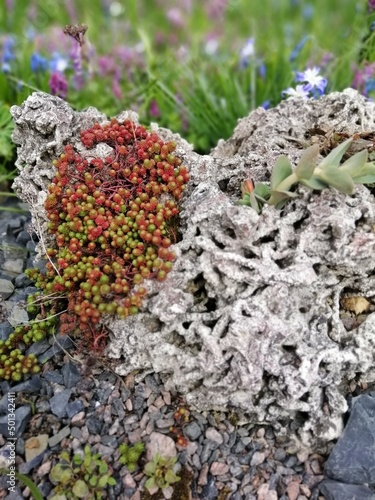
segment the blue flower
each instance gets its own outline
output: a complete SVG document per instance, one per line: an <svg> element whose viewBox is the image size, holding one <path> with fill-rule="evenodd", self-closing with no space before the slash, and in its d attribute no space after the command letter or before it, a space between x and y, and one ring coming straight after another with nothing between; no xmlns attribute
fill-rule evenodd
<svg viewBox="0 0 375 500"><path fill-rule="evenodd" d="M305 98L305 99L310 97L309 93L311 89L311 85L297 85L296 89L290 87L282 92L282 97L298 97Z"/></svg>
<svg viewBox="0 0 375 500"><path fill-rule="evenodd" d="M47 69L48 65L48 62L46 58L42 56L37 52L35 52L31 55L30 62L31 70L34 72L42 71L43 72Z"/></svg>
<svg viewBox="0 0 375 500"><path fill-rule="evenodd" d="M264 101L261 105L261 107L265 109L266 110L268 110L269 109L271 105L270 100L268 100Z"/></svg>
<svg viewBox="0 0 375 500"><path fill-rule="evenodd" d="M323 77L319 75L320 69L316 67L306 69L304 72L297 72L295 82L301 82L310 86L309 90L313 90L318 96L324 94L327 84L327 80Z"/></svg>
<svg viewBox="0 0 375 500"><path fill-rule="evenodd" d="M62 73L68 68L69 64L68 60L59 53L58 52L54 52L50 61L50 70L53 72L58 71L56 72Z"/></svg>

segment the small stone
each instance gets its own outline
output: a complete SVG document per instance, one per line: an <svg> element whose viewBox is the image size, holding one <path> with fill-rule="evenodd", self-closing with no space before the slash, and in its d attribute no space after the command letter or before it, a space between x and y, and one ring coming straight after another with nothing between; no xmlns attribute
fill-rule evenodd
<svg viewBox="0 0 375 500"><path fill-rule="evenodd" d="M198 479L198 485L202 486L207 484L207 477L209 469L209 468L208 464L204 464L201 469Z"/></svg>
<svg viewBox="0 0 375 500"><path fill-rule="evenodd" d="M20 392L25 393L39 392L41 389L42 385L41 378L39 374L32 376L31 378L12 387L12 392L16 392L16 393Z"/></svg>
<svg viewBox="0 0 375 500"><path fill-rule="evenodd" d="M70 419L71 418L78 413L83 410L84 407L82 401L80 400L76 400L67 404L66 411L67 415Z"/></svg>
<svg viewBox="0 0 375 500"><path fill-rule="evenodd" d="M31 238L31 236L27 231L23 230L17 235L16 241L21 247L25 247Z"/></svg>
<svg viewBox="0 0 375 500"><path fill-rule="evenodd" d="M9 316L8 317L8 321L14 328L20 325L26 325L29 323L29 319L28 314L24 307L20 306L17 304L15 304L11 311Z"/></svg>
<svg viewBox="0 0 375 500"><path fill-rule="evenodd" d="M14 291L14 286L12 282L11 281L0 278L0 297L3 301L7 299L11 296Z"/></svg>
<svg viewBox="0 0 375 500"><path fill-rule="evenodd" d="M31 285L32 281L27 277L25 273L21 273L23 274L18 275L15 280L15 287L18 288L23 288L28 286Z"/></svg>
<svg viewBox="0 0 375 500"><path fill-rule="evenodd" d="M171 457L175 457L177 453L174 441L170 437L160 433L152 432L149 437L149 440L146 446L146 451L147 461L150 462L154 459L156 453L168 458Z"/></svg>
<svg viewBox="0 0 375 500"><path fill-rule="evenodd" d="M8 321L3 321L5 322L0 323L0 340L4 341L8 340L9 336L13 331L14 329L12 326Z"/></svg>
<svg viewBox="0 0 375 500"><path fill-rule="evenodd" d="M2 266L5 271L8 271L17 274L21 274L24 268L24 260L20 258L16 258L18 259L7 259Z"/></svg>
<svg viewBox="0 0 375 500"><path fill-rule="evenodd" d="M252 457L250 463L251 466L255 466L259 465L263 463L265 459L265 453L261 452L255 452Z"/></svg>
<svg viewBox="0 0 375 500"><path fill-rule="evenodd" d="M86 419L86 425L90 434L100 434L101 430L103 426L103 422L97 417L93 416Z"/></svg>
<svg viewBox="0 0 375 500"><path fill-rule="evenodd" d="M174 419L170 418L172 419L160 419L156 420L156 426L161 429L169 428L170 427L174 425Z"/></svg>
<svg viewBox="0 0 375 500"><path fill-rule="evenodd" d="M223 437L215 428L211 427L206 430L206 438L209 439L213 441L219 446L222 444L223 444Z"/></svg>
<svg viewBox="0 0 375 500"><path fill-rule="evenodd" d="M300 487L299 483L295 481L292 481L288 484L287 489L287 495L288 493L289 500L295 500L298 498L300 490Z"/></svg>
<svg viewBox="0 0 375 500"><path fill-rule="evenodd" d="M67 362L63 367L61 371L63 376L64 384L66 388L71 388L75 387L77 383L81 380L82 376L76 364L75 364L71 362Z"/></svg>
<svg viewBox="0 0 375 500"><path fill-rule="evenodd" d="M67 414L67 405L71 395L72 391L71 389L67 389L55 394L50 400L51 410L53 414L60 418L64 418Z"/></svg>
<svg viewBox="0 0 375 500"><path fill-rule="evenodd" d="M49 474L49 473L51 469L52 465L51 461L48 461L41 465L37 471L37 476L42 477L45 475Z"/></svg>
<svg viewBox="0 0 375 500"><path fill-rule="evenodd" d="M49 446L52 448L62 441L62 440L70 435L71 431L70 427L69 426L65 426L67 427L62 428L59 432L51 437L48 442Z"/></svg>
<svg viewBox="0 0 375 500"><path fill-rule="evenodd" d="M214 477L210 473L208 476L207 483L208 484L204 485L202 489L201 500L216 500L218 497L218 490L216 486L216 481Z"/></svg>
<svg viewBox="0 0 375 500"><path fill-rule="evenodd" d="M192 422L190 423L184 427L184 432L185 436L189 439L193 441L197 440L202 433L201 429L197 423L196 422Z"/></svg>
<svg viewBox="0 0 375 500"><path fill-rule="evenodd" d="M25 457L27 462L31 461L34 458L46 450L48 445L48 438L49 438L48 434L42 434L35 437L28 438L25 443Z"/></svg>
<svg viewBox="0 0 375 500"><path fill-rule="evenodd" d="M26 351L27 356L28 355L33 354L36 356L38 356L42 354L47 351L50 347L50 345L47 339L43 339L39 341L32 344L31 345Z"/></svg>
<svg viewBox="0 0 375 500"><path fill-rule="evenodd" d="M359 485L353 484L343 483L329 479L325 479L324 481L319 484L319 490L324 496L327 500L374 500L374 492L369 488L365 485Z"/></svg>
<svg viewBox="0 0 375 500"><path fill-rule="evenodd" d="M229 471L229 467L227 464L220 462L213 462L211 465L210 470L211 474L215 476L220 476L225 474Z"/></svg>
<svg viewBox="0 0 375 500"><path fill-rule="evenodd" d="M126 475L123 479L123 483L125 487L132 488L136 488L137 486L137 485L133 478L131 474L126 474Z"/></svg>
<svg viewBox="0 0 375 500"><path fill-rule="evenodd" d="M56 371L46 371L43 376L49 382L61 385L63 384L63 378L60 372Z"/></svg>
<svg viewBox="0 0 375 500"><path fill-rule="evenodd" d="M0 416L0 433L3 437L7 438L20 437L24 431L28 423L31 416L31 409L29 405L19 407L15 409L15 432L10 428L8 422L8 415Z"/></svg>

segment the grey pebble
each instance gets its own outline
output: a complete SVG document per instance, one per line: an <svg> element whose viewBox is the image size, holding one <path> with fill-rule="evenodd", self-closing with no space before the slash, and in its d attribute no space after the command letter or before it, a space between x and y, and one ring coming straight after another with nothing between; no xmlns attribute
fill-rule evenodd
<svg viewBox="0 0 375 500"><path fill-rule="evenodd" d="M52 413L59 418L64 418L67 414L67 405L71 395L72 391L71 389L66 389L62 391L57 393L52 397L50 401L51 409Z"/></svg>
<svg viewBox="0 0 375 500"><path fill-rule="evenodd" d="M200 427L197 423L193 421L184 427L184 433L186 437L192 441L196 440L202 435L202 431Z"/></svg>

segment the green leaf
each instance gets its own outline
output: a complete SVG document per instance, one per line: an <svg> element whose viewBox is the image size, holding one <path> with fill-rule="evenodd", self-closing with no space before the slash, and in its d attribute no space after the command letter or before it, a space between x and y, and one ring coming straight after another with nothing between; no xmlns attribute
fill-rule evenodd
<svg viewBox="0 0 375 500"><path fill-rule="evenodd" d="M156 470L157 466L157 464L153 462L149 462L145 465L144 469L144 473L145 471L146 475L148 475L150 476L154 474Z"/></svg>
<svg viewBox="0 0 375 500"><path fill-rule="evenodd" d="M77 465L81 465L83 461L83 460L81 456L76 454L76 455L73 456L73 463Z"/></svg>
<svg viewBox="0 0 375 500"><path fill-rule="evenodd" d="M22 482L25 486L29 488L34 500L43 500L43 497L40 491L35 483L27 476L23 474L16 472L15 471L15 475L18 480Z"/></svg>
<svg viewBox="0 0 375 500"><path fill-rule="evenodd" d="M302 179L301 178L300 183L314 190L321 190L325 188L327 188L327 184L322 181L319 179L314 175L314 176L309 179L310 180Z"/></svg>
<svg viewBox="0 0 375 500"><path fill-rule="evenodd" d="M109 476L110 475L106 474L102 476L99 480L98 486L102 488L106 486L108 483Z"/></svg>
<svg viewBox="0 0 375 500"><path fill-rule="evenodd" d="M355 183L372 183L374 182L375 170L375 164L371 163L365 163L362 167L355 172L350 173L350 174L352 178Z"/></svg>
<svg viewBox="0 0 375 500"><path fill-rule="evenodd" d="M349 147L352 141L352 137L337 146L336 148L331 151L327 157L323 159L323 160L319 165L319 169L324 169L329 166L334 166L338 167L342 158L346 151Z"/></svg>
<svg viewBox="0 0 375 500"><path fill-rule="evenodd" d="M281 202L285 200L287 200L291 198L296 198L298 195L295 193L289 191L285 191L271 190L271 197L268 202L268 203L272 205L276 205Z"/></svg>
<svg viewBox="0 0 375 500"><path fill-rule="evenodd" d="M146 482L145 484L145 488L149 490L156 487L157 485L154 477L150 477Z"/></svg>
<svg viewBox="0 0 375 500"><path fill-rule="evenodd" d="M99 472L100 474L104 474L108 472L108 466L106 462L101 461L100 465L99 466Z"/></svg>
<svg viewBox="0 0 375 500"><path fill-rule="evenodd" d="M179 477L175 474L173 470L168 470L165 475L165 481L170 484L172 484L179 481L180 479L180 477Z"/></svg>
<svg viewBox="0 0 375 500"><path fill-rule="evenodd" d="M86 483L82 480L77 480L74 485L72 489L72 492L79 498L83 498L89 494L89 489Z"/></svg>
<svg viewBox="0 0 375 500"><path fill-rule="evenodd" d="M271 190L276 188L279 184L293 173L291 164L287 157L283 155L277 159L271 175L270 186Z"/></svg>
<svg viewBox="0 0 375 500"><path fill-rule="evenodd" d="M253 209L258 213L260 213L261 208L254 193L252 192L250 195L250 204Z"/></svg>
<svg viewBox="0 0 375 500"><path fill-rule="evenodd" d="M91 455L87 454L85 454L84 461L84 463L83 461L85 467L88 468L89 468L90 465L92 461L92 459Z"/></svg>
<svg viewBox="0 0 375 500"><path fill-rule="evenodd" d="M60 464L56 464L51 470L49 476L50 481L55 484L59 483L66 484L70 480L72 476L72 472L70 468L65 465Z"/></svg>
<svg viewBox="0 0 375 500"><path fill-rule="evenodd" d="M330 186L335 188L339 191L345 194L352 194L354 187L354 183L352 179L348 173L340 171L341 169L331 166L327 166L324 170L320 170L320 165L318 175L324 182L325 182Z"/></svg>
<svg viewBox="0 0 375 500"><path fill-rule="evenodd" d="M353 179L359 171L360 172L367 162L368 154L367 149L364 150L357 153L351 157L343 164L339 167L340 171L346 171Z"/></svg>
<svg viewBox="0 0 375 500"><path fill-rule="evenodd" d="M319 145L315 144L304 151L302 155L296 168L295 173L300 181L302 178L307 180L311 178L317 165L317 161L319 153Z"/></svg>
<svg viewBox="0 0 375 500"><path fill-rule="evenodd" d="M118 483L116 481L113 477L109 477L108 481L108 485L113 486L114 486Z"/></svg>
<svg viewBox="0 0 375 500"><path fill-rule="evenodd" d="M261 202L263 198L265 202L269 197L270 195L270 187L267 185L263 183L258 183L255 185L254 192L255 194Z"/></svg>
<svg viewBox="0 0 375 500"><path fill-rule="evenodd" d="M98 481L98 476L91 476L89 479L89 484L94 487L97 485Z"/></svg>
<svg viewBox="0 0 375 500"><path fill-rule="evenodd" d="M70 460L70 454L68 452L64 451L62 452L61 452L60 456L59 456L61 460L63 460L67 462L71 461Z"/></svg>

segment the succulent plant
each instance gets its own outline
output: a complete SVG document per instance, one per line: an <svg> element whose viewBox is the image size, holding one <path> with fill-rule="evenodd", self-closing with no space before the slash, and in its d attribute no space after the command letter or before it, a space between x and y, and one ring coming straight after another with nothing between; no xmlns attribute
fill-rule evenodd
<svg viewBox="0 0 375 500"><path fill-rule="evenodd" d="M153 461L146 464L144 470L145 474L150 477L145 484L145 488L151 490L155 488L159 489L167 489L170 485L180 481L181 478L175 474L174 467L177 461L177 457L164 457L157 453L156 453Z"/></svg>
<svg viewBox="0 0 375 500"><path fill-rule="evenodd" d="M69 452L62 452L60 455L61 462L52 467L49 476L50 481L56 486L53 490L54 495L49 500L57 500L83 498L86 500L95 500L103 498L103 490L109 485L116 485L116 480L111 475L108 465L98 454L91 454L90 446L86 445L84 449L84 455L82 458L79 454L75 454L71 460Z"/></svg>
<svg viewBox="0 0 375 500"><path fill-rule="evenodd" d="M131 473L137 468L137 463L145 448L143 442L138 442L133 445L135 446L130 446L124 443L119 446L119 451L121 455L119 459L120 463L126 466Z"/></svg>
<svg viewBox="0 0 375 500"><path fill-rule="evenodd" d="M259 183L255 185L249 178L242 183L242 199L237 203L250 206L259 213L263 204L267 203L281 209L289 199L297 197L296 193L291 191L292 186L298 182L314 190L321 190L325 188L332 187L345 194L353 194L355 184L369 184L375 182L375 163L367 163L368 155L367 150L360 151L340 165L341 159L351 144L352 137L334 148L327 157L317 166L317 161L319 153L319 145L313 145L304 151L297 166L294 171L289 160L286 156L280 156L277 160L271 175L270 185Z"/></svg>

